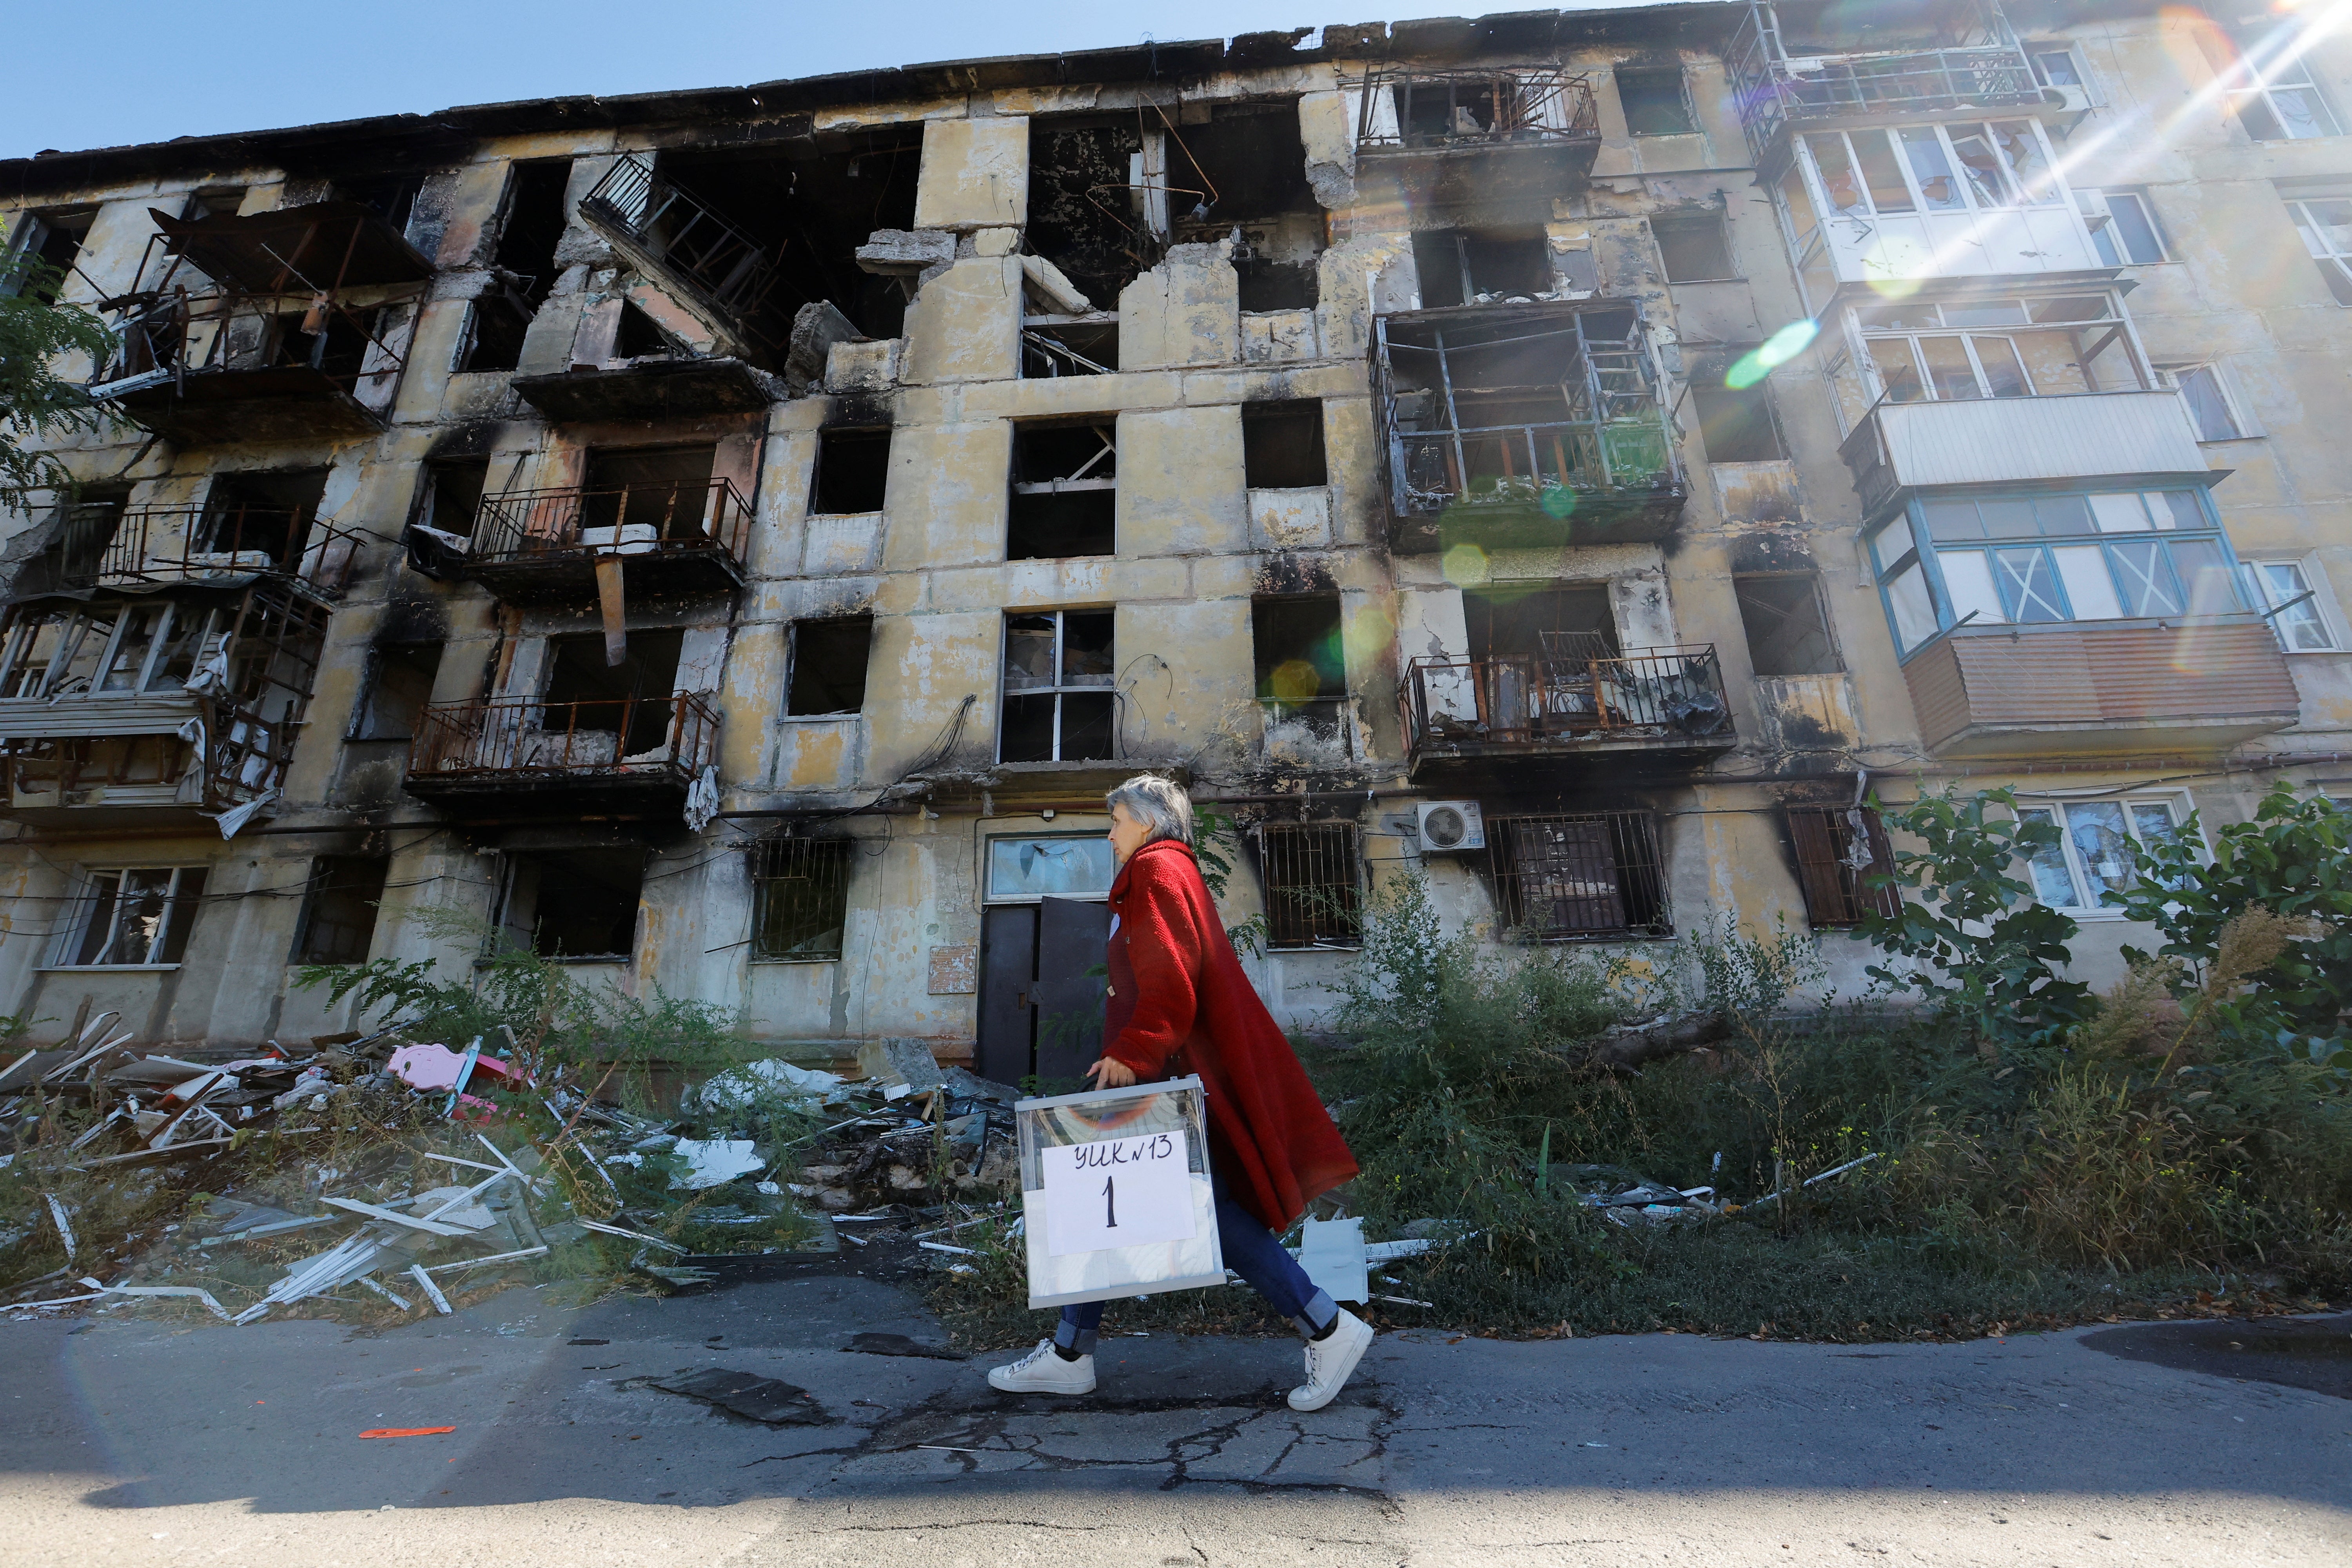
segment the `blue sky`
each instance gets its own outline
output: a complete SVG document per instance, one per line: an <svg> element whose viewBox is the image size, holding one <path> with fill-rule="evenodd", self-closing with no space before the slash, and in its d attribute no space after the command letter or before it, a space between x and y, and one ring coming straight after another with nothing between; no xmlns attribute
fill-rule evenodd
<svg viewBox="0 0 2352 1568"><path fill-rule="evenodd" d="M1169 42L1288 27L1519 9L1514 5L1401 4L1396 0L1202 0L1146 5L1131 0L890 0L861 4L804 0L314 0L303 5L226 0L192 6L184 0L16 0L1 35L16 67L0 100L0 157L510 100L581 93L616 94L724 85L936 60L1118 47L1152 37Z"/></svg>

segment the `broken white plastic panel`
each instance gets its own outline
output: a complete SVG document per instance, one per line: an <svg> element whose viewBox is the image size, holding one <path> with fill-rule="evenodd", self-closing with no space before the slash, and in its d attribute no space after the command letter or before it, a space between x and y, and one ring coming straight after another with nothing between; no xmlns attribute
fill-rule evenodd
<svg viewBox="0 0 2352 1568"><path fill-rule="evenodd" d="M754 1140L698 1141L680 1139L674 1143L672 1151L688 1168L671 1178L671 1189L701 1190L719 1185L762 1169L767 1163L758 1152Z"/></svg>
<svg viewBox="0 0 2352 1568"><path fill-rule="evenodd" d="M1367 1249L1360 1218L1352 1217L1325 1221L1309 1218L1304 1220L1298 1262L1312 1282L1337 1301L1360 1303L1367 1300L1368 1281Z"/></svg>
<svg viewBox="0 0 2352 1568"><path fill-rule="evenodd" d="M1023 1227L1032 1309L1223 1284L1225 1277L1207 1158L1205 1096L1198 1077L1167 1082L1019 1101L1014 1106L1024 1204Z"/></svg>

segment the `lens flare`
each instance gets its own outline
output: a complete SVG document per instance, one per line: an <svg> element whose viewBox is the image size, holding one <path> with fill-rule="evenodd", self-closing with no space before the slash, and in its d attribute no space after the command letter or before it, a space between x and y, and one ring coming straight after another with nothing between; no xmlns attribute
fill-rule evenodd
<svg viewBox="0 0 2352 1568"><path fill-rule="evenodd" d="M1442 557L1442 569L1446 580L1458 587L1483 584L1489 579L1490 572L1486 552L1475 544L1465 542L1447 548Z"/></svg>
<svg viewBox="0 0 2352 1568"><path fill-rule="evenodd" d="M1562 486L1555 486L1543 493L1539 502L1542 510L1553 519L1565 521L1570 518L1576 508L1577 497L1575 492Z"/></svg>
<svg viewBox="0 0 2352 1568"><path fill-rule="evenodd" d="M1784 326L1757 349L1741 357L1726 374L1725 385L1734 390L1742 390L1762 381L1772 369L1793 359L1813 342L1819 331L1819 322L1809 318Z"/></svg>

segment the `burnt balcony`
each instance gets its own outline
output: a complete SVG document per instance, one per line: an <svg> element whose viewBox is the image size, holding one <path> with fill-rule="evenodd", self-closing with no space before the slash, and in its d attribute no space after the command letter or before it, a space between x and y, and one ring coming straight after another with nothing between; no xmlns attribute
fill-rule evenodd
<svg viewBox="0 0 2352 1568"><path fill-rule="evenodd" d="M515 377L510 384L518 396L557 421L639 420L653 421L761 412L787 396L786 385L767 373L734 358L645 357L622 364Z"/></svg>
<svg viewBox="0 0 2352 1568"><path fill-rule="evenodd" d="M457 574L480 583L509 603L596 599L599 566L619 566L631 601L648 596L731 594L745 582L751 509L728 479L716 479L699 482L667 480L649 484L520 490L484 497Z"/></svg>
<svg viewBox="0 0 2352 1568"><path fill-rule="evenodd" d="M1994 0L1882 0L1867 8L1868 47L1852 31L1858 13L1835 0L1753 0L1727 56L1733 93L1753 158L1765 166L1786 132L1857 125L1884 125L1986 115L1986 110L2037 110L2044 98L2030 60Z"/></svg>
<svg viewBox="0 0 2352 1568"><path fill-rule="evenodd" d="M1344 697L1296 700L1259 699L1262 721L1260 755L1266 763L1281 767L1327 772L1347 770L1358 762L1352 704Z"/></svg>
<svg viewBox="0 0 2352 1568"><path fill-rule="evenodd" d="M1840 447L1868 514L1874 518L1892 510L1922 487L2106 479L2135 484L2207 484L2214 479L2180 393L2167 389L1927 402L1878 402Z"/></svg>
<svg viewBox="0 0 2352 1568"><path fill-rule="evenodd" d="M1375 322L1374 373L1395 550L1427 552L1465 542L1493 548L1664 540L1677 524L1688 493L1668 410L1637 310L1618 301L1469 306L1385 316Z"/></svg>
<svg viewBox="0 0 2352 1568"><path fill-rule="evenodd" d="M101 303L121 346L88 391L134 423L182 445L368 436L383 430L415 325L415 308L435 267L373 208L354 202L327 202L247 216L185 221L150 210L157 229L131 290Z"/></svg>
<svg viewBox="0 0 2352 1568"><path fill-rule="evenodd" d="M1970 625L1948 630L1908 658L1903 668L1925 747L1937 756L2050 757L2137 754L2210 755L2297 721L2297 690L2276 639L2261 616L2242 613L2166 620L2132 620L2020 627Z"/></svg>
<svg viewBox="0 0 2352 1568"><path fill-rule="evenodd" d="M631 153L621 156L580 205L580 217L604 236L631 264L673 286L720 339L724 353L740 358L761 344L747 325L760 315L781 279L775 262L761 244L724 218L710 205L658 174L650 153Z"/></svg>
<svg viewBox="0 0 2352 1568"><path fill-rule="evenodd" d="M1507 759L1552 761L1584 753L1697 757L1729 750L1737 740L1714 646L1695 645L1604 657L1577 647L1580 638L1564 637L1542 654L1500 655L1483 659L1414 658L1409 665L1404 697L1409 752L1412 775L1454 764Z"/></svg>
<svg viewBox="0 0 2352 1568"><path fill-rule="evenodd" d="M336 598L350 585L363 536L314 517L310 509L203 506L137 508L100 514L88 538L68 541L61 576L66 587L133 591L176 585L227 587L266 575L319 597Z"/></svg>
<svg viewBox="0 0 2352 1568"><path fill-rule="evenodd" d="M410 794L468 819L582 814L654 818L683 817L696 791L714 792L719 716L707 696L679 693L659 698L604 699L551 703L534 699L433 705L424 711L414 740L404 785Z"/></svg>
<svg viewBox="0 0 2352 1568"><path fill-rule="evenodd" d="M283 785L320 662L329 607L278 580L248 576L239 587L208 590L182 584L131 596L50 597L11 605L0 623L0 816L37 826L108 829L228 830L267 809Z"/></svg>
<svg viewBox="0 0 2352 1568"><path fill-rule="evenodd" d="M1358 178L1383 196L1418 205L1462 206L1541 203L1587 184L1601 143L1596 100L1588 77L1550 68L1436 71L1375 67L1364 81L1357 135Z"/></svg>

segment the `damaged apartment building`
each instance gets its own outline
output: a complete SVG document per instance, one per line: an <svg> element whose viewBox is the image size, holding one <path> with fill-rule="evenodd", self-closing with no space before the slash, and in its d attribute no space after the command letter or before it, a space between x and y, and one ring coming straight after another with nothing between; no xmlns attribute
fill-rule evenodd
<svg viewBox="0 0 2352 1568"><path fill-rule="evenodd" d="M568 98L0 163L7 253L65 268L8 277L102 312L121 335L112 363L68 366L113 421L59 451L78 487L5 521L0 655L0 1005L47 1040L110 1008L150 1041L238 1047L348 1027L301 967L436 957L457 970L504 939L615 984L729 1007L761 1052L819 1061L905 1037L1001 1079L1073 1077L1099 1037L1106 787L1144 768L1178 776L1215 816L1253 975L1286 1024L1320 1017L1374 889L1418 870L1453 928L1488 944L1588 944L1658 970L1722 921L1813 930L1849 991L1888 837L1865 800L2009 784L2064 836L2030 871L2042 898L2083 918L2082 970L2104 980L2130 930L2099 910L2137 841L2240 818L2275 779L2327 784L2352 761L2344 366L2352 357L2352 49L2277 13L2045 0L1743 1L1302 30L625 98Z"/></svg>

